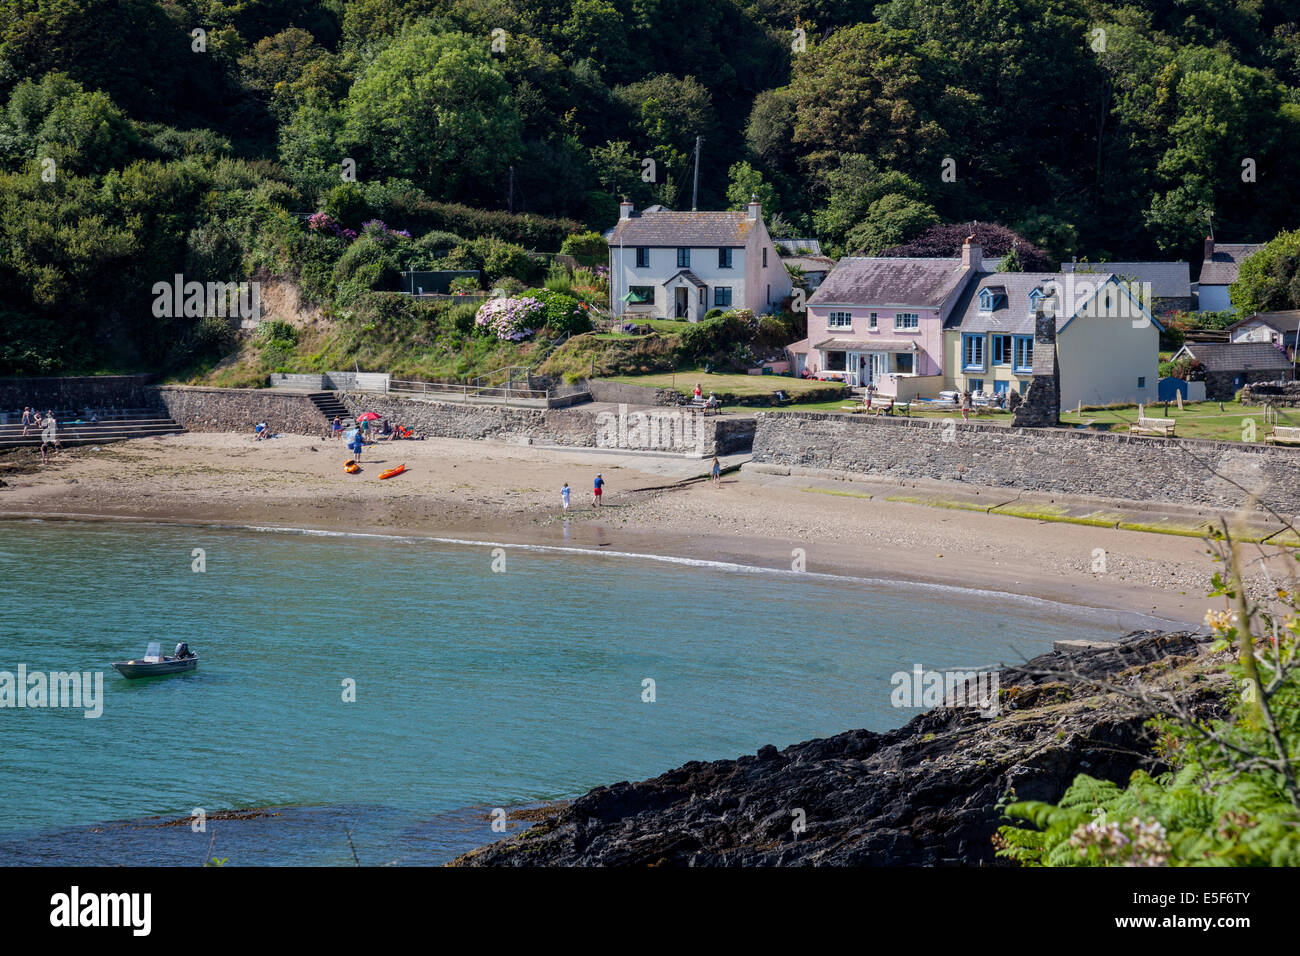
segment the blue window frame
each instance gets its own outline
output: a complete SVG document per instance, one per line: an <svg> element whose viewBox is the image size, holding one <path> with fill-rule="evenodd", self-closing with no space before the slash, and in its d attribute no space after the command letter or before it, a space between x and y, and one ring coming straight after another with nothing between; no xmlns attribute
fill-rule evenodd
<svg viewBox="0 0 1300 956"><path fill-rule="evenodd" d="M733 264L732 260L733 250L730 248L718 248L718 268L732 268Z"/></svg>
<svg viewBox="0 0 1300 956"><path fill-rule="evenodd" d="M713 291L715 307L729 307L732 303L732 287L715 286Z"/></svg>
<svg viewBox="0 0 1300 956"><path fill-rule="evenodd" d="M974 392L979 392L983 390L984 380L979 378L972 378L967 379L966 386L969 391Z"/></svg>
<svg viewBox="0 0 1300 956"><path fill-rule="evenodd" d="M981 335L963 334L963 370L984 371L986 367L985 362L985 337Z"/></svg>
<svg viewBox="0 0 1300 956"><path fill-rule="evenodd" d="M1020 373L1032 373L1034 340L1033 336L1021 335L1014 338L1014 350L1013 371Z"/></svg>
<svg viewBox="0 0 1300 956"><path fill-rule="evenodd" d="M1002 395L1007 394L1009 390L1010 382L1006 380L996 380L993 384L993 391L995 395Z"/></svg>
<svg viewBox="0 0 1300 956"><path fill-rule="evenodd" d="M677 267L682 268L690 268L690 248L680 246L677 250Z"/></svg>
<svg viewBox="0 0 1300 956"><path fill-rule="evenodd" d="M1041 290L1036 288L1030 291L1029 298L1031 311L1036 311L1039 302L1046 294Z"/></svg>
<svg viewBox="0 0 1300 956"><path fill-rule="evenodd" d="M994 296L989 290L985 289L979 293L981 311L992 311Z"/></svg>
<svg viewBox="0 0 1300 956"><path fill-rule="evenodd" d="M1012 357L1012 336L1003 334L994 334L992 338L992 365L999 366L1010 364Z"/></svg>

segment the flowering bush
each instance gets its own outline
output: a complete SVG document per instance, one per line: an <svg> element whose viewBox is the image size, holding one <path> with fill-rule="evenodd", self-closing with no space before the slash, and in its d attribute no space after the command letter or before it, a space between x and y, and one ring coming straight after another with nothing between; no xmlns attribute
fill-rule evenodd
<svg viewBox="0 0 1300 956"><path fill-rule="evenodd" d="M357 238L358 233L354 230L342 228L327 212L317 212L310 217L308 221L309 230L330 232L349 242Z"/></svg>
<svg viewBox="0 0 1300 956"><path fill-rule="evenodd" d="M506 297L489 300L480 307L475 318L476 327L489 331L501 340L520 341L532 335L545 321L545 306L541 301L530 296L516 297Z"/></svg>

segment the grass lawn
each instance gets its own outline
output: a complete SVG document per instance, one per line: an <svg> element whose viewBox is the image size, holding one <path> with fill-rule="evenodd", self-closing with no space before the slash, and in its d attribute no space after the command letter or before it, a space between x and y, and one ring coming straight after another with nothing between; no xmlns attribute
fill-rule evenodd
<svg viewBox="0 0 1300 956"><path fill-rule="evenodd" d="M1171 418L1176 421L1175 436L1180 437L1209 439L1227 441L1243 441L1246 428L1244 421L1254 419L1255 440L1260 442L1272 427L1263 423L1263 408L1259 406L1246 406L1234 401L1221 403L1208 401L1197 403L1186 403L1181 412L1174 403L1169 403L1167 413L1165 403L1154 403L1145 407L1145 413L1151 417ZM1125 408L1063 413L1062 421L1067 424L1084 424L1095 430L1127 431L1129 424L1137 420L1137 408ZM1279 425L1300 425L1300 409L1280 409Z"/></svg>
<svg viewBox="0 0 1300 956"><path fill-rule="evenodd" d="M706 396L712 391L720 395L745 396L769 395L777 391L782 391L793 397L803 393L834 387L833 383L806 380L784 376L707 373L694 368L670 373L659 373L643 375L611 377L609 381L655 388L674 388L682 394L692 394L697 382ZM815 406L800 404L799 409L806 410ZM831 403L838 407L843 401L837 400Z"/></svg>

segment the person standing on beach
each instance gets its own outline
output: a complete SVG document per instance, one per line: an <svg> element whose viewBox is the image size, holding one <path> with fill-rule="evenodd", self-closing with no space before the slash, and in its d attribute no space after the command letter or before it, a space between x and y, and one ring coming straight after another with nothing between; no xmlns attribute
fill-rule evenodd
<svg viewBox="0 0 1300 956"><path fill-rule="evenodd" d="M598 473L594 481L593 498L595 507L601 507L602 499L602 494L604 482L602 475Z"/></svg>
<svg viewBox="0 0 1300 956"><path fill-rule="evenodd" d="M711 472L711 480L713 484L720 484L720 461L716 456L713 460Z"/></svg>
<svg viewBox="0 0 1300 956"><path fill-rule="evenodd" d="M350 446L355 460L360 462L363 445L362 431L359 427L354 433Z"/></svg>
<svg viewBox="0 0 1300 956"><path fill-rule="evenodd" d="M42 431L42 439L43 443L49 443L57 454L59 449L57 433L57 422L53 414L52 410L47 410Z"/></svg>
<svg viewBox="0 0 1300 956"><path fill-rule="evenodd" d="M565 512L569 511L570 503L571 490L569 485L566 481L561 489L562 507Z"/></svg>
<svg viewBox="0 0 1300 956"><path fill-rule="evenodd" d="M336 416L331 425L331 439L337 439L341 438L343 427L342 422L340 417Z"/></svg>
<svg viewBox="0 0 1300 956"><path fill-rule="evenodd" d="M23 437L28 437L29 428L32 423L32 413L29 406L25 406L23 412L22 420L23 432Z"/></svg>

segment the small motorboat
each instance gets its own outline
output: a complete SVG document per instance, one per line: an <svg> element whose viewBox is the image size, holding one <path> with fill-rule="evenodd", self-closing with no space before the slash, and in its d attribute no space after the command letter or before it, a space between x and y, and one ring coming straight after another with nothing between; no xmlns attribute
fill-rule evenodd
<svg viewBox="0 0 1300 956"><path fill-rule="evenodd" d="M122 662L115 662L111 665L125 678L130 679L168 675L196 670L199 656L191 652L186 642L178 642L174 655L169 657L160 654L160 642L150 642L147 647L146 655L141 659Z"/></svg>
<svg viewBox="0 0 1300 956"><path fill-rule="evenodd" d="M406 469L406 464L401 465L383 472L378 476L381 480L393 477L404 473Z"/></svg>

